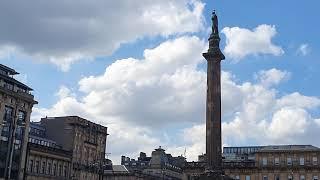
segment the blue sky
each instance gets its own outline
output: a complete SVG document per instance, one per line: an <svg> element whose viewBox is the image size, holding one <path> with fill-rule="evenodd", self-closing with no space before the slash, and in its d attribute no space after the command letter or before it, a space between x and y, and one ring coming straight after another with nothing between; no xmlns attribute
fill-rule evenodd
<svg viewBox="0 0 320 180"><path fill-rule="evenodd" d="M123 154L136 156L139 151L148 151L159 145L165 146L169 151L178 154L186 148L190 150L188 156L191 160L204 150L203 142L204 102L205 71L206 63L201 54L205 49L210 31L212 9L217 10L221 35L221 49L225 51L226 59L222 64L225 97L224 131L224 145L232 145L306 143L320 145L310 134L320 128L320 97L319 72L320 43L317 37L320 27L317 22L319 2L314 0L305 2L291 1L255 1L251 0L235 1L228 0L216 1L185 0L181 1L157 1L125 6L126 2L106 4L98 0L90 4L85 1L74 7L69 3L57 1L51 5L36 4L40 9L20 20L23 12L5 12L0 14L8 30L0 31L0 62L21 72L20 79L34 89L34 94L39 103L34 109L33 120L38 120L41 116L80 115L108 126L111 133L108 145L115 161ZM276 137L260 138L259 133L251 135L244 132L248 128L256 128L266 133L282 131ZM103 14L88 12L82 13L85 8L96 8L100 12L109 11L98 8L100 3L111 8L110 13ZM131 136L135 136L138 143L127 149L123 147L126 142L131 140ZM186 89L169 83L170 78L183 87L183 81L190 92L180 92ZM8 9L23 5L8 3L1 6ZM292 133L282 126L287 124L291 128L296 129L297 133ZM149 103L152 108L145 110L142 102ZM122 126L126 124L132 127L127 133ZM55 13L53 9L63 7L61 14ZM260 25L264 30L254 32ZM251 115L255 112L262 111L261 115ZM228 37L230 50L226 51ZM248 52L244 55L242 48L247 48ZM241 98L228 100L228 96ZM297 112L292 118L289 112ZM234 135L230 134L229 130L235 130ZM146 49L152 52L147 56ZM136 59L132 63L128 58ZM191 133L196 137L187 137ZM123 100L124 105L116 100ZM102 112L105 108L111 111ZM159 21L167 17L167 21ZM10 28L16 29L10 33ZM107 67L110 72L105 73ZM11 18L5 18L8 14Z"/></svg>

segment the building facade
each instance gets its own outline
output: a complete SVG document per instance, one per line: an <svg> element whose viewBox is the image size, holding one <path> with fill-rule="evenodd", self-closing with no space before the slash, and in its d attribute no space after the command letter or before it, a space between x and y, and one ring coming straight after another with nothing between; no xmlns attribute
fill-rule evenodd
<svg viewBox="0 0 320 180"><path fill-rule="evenodd" d="M137 178L152 179L181 179L182 177L182 171L181 167L185 164L186 160L184 156L179 156L175 157L170 154L165 153L165 150L161 148L161 145L160 147L156 149L152 152L151 157L147 157L145 153L141 151L140 155L137 160L129 158L129 157L122 156L121 159L121 165L124 165L131 173L135 174Z"/></svg>
<svg viewBox="0 0 320 180"><path fill-rule="evenodd" d="M320 149L314 146L308 145L282 145L280 146L259 146L237 147L225 147L223 151L223 169L226 175L234 179L245 180L318 180L320 176L320 166L319 162L320 154ZM197 179L205 168L205 164L202 160L197 162L188 162L184 168L184 175L183 179L187 180L192 179Z"/></svg>
<svg viewBox="0 0 320 180"><path fill-rule="evenodd" d="M32 109L33 105L38 103L34 100L34 96L30 93L32 89L26 85L14 79L14 75L20 74L12 69L1 64L0 65L0 130L1 134L0 147L0 179L4 178L13 179L23 179L24 174L25 170L25 164L28 140L28 131L30 123L30 116Z"/></svg>
<svg viewBox="0 0 320 180"><path fill-rule="evenodd" d="M232 166L225 170L225 172L236 179L240 179L247 180L251 179L274 180L279 180L283 179L290 180L296 179L297 180L318 180L320 176L320 166L319 162L320 154L320 149L316 147L309 145L287 145L285 146L266 146L254 153L254 163L250 160L237 161L240 163L244 163L246 168L236 168Z"/></svg>
<svg viewBox="0 0 320 180"><path fill-rule="evenodd" d="M55 141L47 138L46 133L46 128L39 123L30 122L29 139L27 151L27 161L26 166L25 179L30 180L36 180L65 179L70 179L72 153L72 151L67 151L62 149L62 146L58 145Z"/></svg>
<svg viewBox="0 0 320 180"><path fill-rule="evenodd" d="M83 118L76 116L67 116L65 117L47 117L41 119L41 125L43 125L46 130L46 134L47 138L55 141L57 145L61 146L62 150L66 151L71 152L71 162L70 171L67 176L71 179L83 180L90 179L94 180L97 179L102 179L103 175L103 171L106 164L105 156L106 152L107 127L102 126L98 124L91 122Z"/></svg>

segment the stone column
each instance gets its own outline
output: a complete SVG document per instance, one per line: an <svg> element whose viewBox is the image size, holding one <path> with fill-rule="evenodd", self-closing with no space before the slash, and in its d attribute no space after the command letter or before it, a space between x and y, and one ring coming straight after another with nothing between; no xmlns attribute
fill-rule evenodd
<svg viewBox="0 0 320 180"><path fill-rule="evenodd" d="M213 57L207 56L208 54L205 55L208 59L207 76L207 87L206 120L206 152L207 164L210 169L217 169L221 170L221 163L222 159L221 152L221 97L220 74L220 60L216 59Z"/></svg>
<svg viewBox="0 0 320 180"><path fill-rule="evenodd" d="M220 49L219 46L220 39L218 29L218 19L214 11L212 18L213 25L212 28L212 33L209 39L209 48L207 53L203 53L204 58L207 60L207 88L206 111L206 159L207 163L206 172L208 176L221 177L223 173L222 168L222 156L221 151L222 147L221 138L221 79L221 67L220 62L225 58Z"/></svg>

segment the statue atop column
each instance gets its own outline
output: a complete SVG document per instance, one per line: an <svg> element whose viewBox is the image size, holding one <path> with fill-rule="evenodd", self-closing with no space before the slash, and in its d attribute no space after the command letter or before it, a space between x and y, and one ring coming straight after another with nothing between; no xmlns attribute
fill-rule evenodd
<svg viewBox="0 0 320 180"><path fill-rule="evenodd" d="M224 174L222 164L222 151L221 128L221 68L220 61L226 58L222 53L219 46L220 40L218 26L218 18L214 10L212 14L212 32L209 38L209 47L208 52L202 54L207 61L207 87L206 110L206 169L204 173L200 178L200 180L222 180L228 178Z"/></svg>
<svg viewBox="0 0 320 180"><path fill-rule="evenodd" d="M219 57L221 61L222 60L226 58L225 57L222 53L219 46L220 41L218 25L218 18L215 12L216 11L213 11L212 16L212 32L208 40L209 42L209 48L207 53L203 53L209 55L213 55Z"/></svg>
<svg viewBox="0 0 320 180"><path fill-rule="evenodd" d="M218 27L218 19L216 14L215 11L213 11L212 16L212 25L213 23L212 28L212 34L217 35L219 34Z"/></svg>

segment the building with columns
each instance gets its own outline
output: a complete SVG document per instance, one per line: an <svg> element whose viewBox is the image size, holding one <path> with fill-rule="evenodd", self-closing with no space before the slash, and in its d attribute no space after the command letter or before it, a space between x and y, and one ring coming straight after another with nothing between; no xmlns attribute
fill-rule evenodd
<svg viewBox="0 0 320 180"><path fill-rule="evenodd" d="M268 146L257 146L235 147L224 147L223 152L223 156L222 167L226 175L237 180L318 180L320 176L320 165L319 161L320 155L320 148L310 145L272 145ZM183 180L192 180L199 179L201 173L205 168L205 155L199 155L199 162L188 162L184 168L184 173Z"/></svg>
<svg viewBox="0 0 320 180"><path fill-rule="evenodd" d="M28 131L30 123L30 115L34 104L38 102L34 100L34 96L30 93L32 89L26 85L16 80L14 76L18 74L15 70L1 64L0 65L0 130L1 134L0 145L0 179L22 179L25 171L25 165L26 155L28 140Z"/></svg>
<svg viewBox="0 0 320 180"><path fill-rule="evenodd" d="M320 165L319 161L320 155L320 148L310 145L272 145L268 146L253 147L257 150L254 150L250 147L228 147L224 148L224 162L230 165L225 167L225 173L236 179L245 180L278 180L318 180L320 176Z"/></svg>

